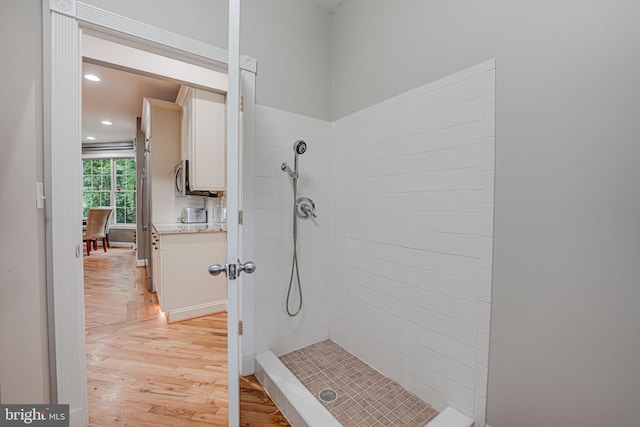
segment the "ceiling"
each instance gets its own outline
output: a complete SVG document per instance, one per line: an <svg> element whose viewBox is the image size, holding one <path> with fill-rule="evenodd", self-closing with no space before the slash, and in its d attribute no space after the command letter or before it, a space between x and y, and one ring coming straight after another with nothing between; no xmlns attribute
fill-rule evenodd
<svg viewBox="0 0 640 427"><path fill-rule="evenodd" d="M176 83L139 75L93 64L83 63L83 74L94 74L101 78L101 82L93 82L83 78L82 89L82 142L111 142L132 141L136 135L136 118L141 117L143 97L154 98L169 101L175 101L180 85ZM104 119L113 123L110 127L101 123ZM88 136L96 137L93 141L87 140Z"/></svg>
<svg viewBox="0 0 640 427"><path fill-rule="evenodd" d="M94 64L83 63L83 74L94 74L101 78L101 82L93 82L83 78L82 85L82 142L111 142L132 141L136 136L136 118L141 117L143 97L155 98L174 102L180 86L176 83L139 75ZM335 12L346 0L312 0L329 13ZM105 125L100 122L107 119L112 125ZM96 140L88 140L87 136L92 136Z"/></svg>

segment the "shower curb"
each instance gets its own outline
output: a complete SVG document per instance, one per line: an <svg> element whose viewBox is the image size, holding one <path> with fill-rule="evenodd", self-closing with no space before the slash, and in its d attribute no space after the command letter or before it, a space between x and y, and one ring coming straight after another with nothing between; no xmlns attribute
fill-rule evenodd
<svg viewBox="0 0 640 427"><path fill-rule="evenodd" d="M439 413L436 417L427 424L426 427L471 427L474 423L473 419L465 415L456 409L448 405L443 411Z"/></svg>
<svg viewBox="0 0 640 427"><path fill-rule="evenodd" d="M256 371L255 375L273 401L292 426L299 427L338 427L343 426L333 416L306 388L280 360L269 350L255 355Z"/></svg>

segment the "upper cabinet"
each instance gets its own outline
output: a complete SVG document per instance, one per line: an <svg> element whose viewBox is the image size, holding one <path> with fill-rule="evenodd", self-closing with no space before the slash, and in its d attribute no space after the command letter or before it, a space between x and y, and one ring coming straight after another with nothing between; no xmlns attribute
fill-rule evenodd
<svg viewBox="0 0 640 427"><path fill-rule="evenodd" d="M225 96L220 94L189 87L182 86L175 102L182 107L182 115L181 134L182 146L181 150L182 158L189 161L189 184L191 190L200 191L224 191L226 186L226 143L225 120Z"/></svg>

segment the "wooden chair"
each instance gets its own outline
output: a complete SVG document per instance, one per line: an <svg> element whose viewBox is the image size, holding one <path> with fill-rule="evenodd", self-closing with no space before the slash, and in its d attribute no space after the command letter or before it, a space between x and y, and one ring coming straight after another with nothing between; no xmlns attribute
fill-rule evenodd
<svg viewBox="0 0 640 427"><path fill-rule="evenodd" d="M83 234L83 242L86 242L87 254L89 256L92 244L94 250L97 250L97 240L102 238L102 245L105 252L107 251L107 238L108 222L113 209L112 207L97 207L89 209L87 219L86 228Z"/></svg>

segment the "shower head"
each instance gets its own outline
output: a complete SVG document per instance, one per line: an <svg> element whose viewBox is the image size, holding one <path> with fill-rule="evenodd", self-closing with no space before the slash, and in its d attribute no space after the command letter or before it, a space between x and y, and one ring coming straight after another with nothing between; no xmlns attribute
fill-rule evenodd
<svg viewBox="0 0 640 427"><path fill-rule="evenodd" d="M295 142L293 148L295 152L297 155L305 153L307 146L306 142L302 140L299 140Z"/></svg>

